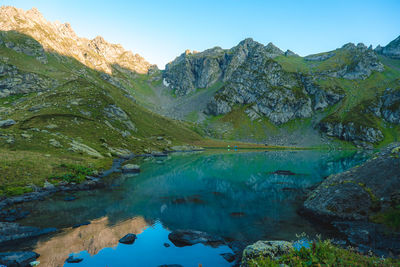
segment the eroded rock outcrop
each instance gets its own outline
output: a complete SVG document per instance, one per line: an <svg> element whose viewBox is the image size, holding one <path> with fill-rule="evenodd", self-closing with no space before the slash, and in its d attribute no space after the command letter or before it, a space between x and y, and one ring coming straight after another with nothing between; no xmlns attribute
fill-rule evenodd
<svg viewBox="0 0 400 267"><path fill-rule="evenodd" d="M379 44L376 48L375 51L380 54L393 58L398 59L400 59L400 35L399 37L392 41L387 45L383 47L382 48Z"/></svg>
<svg viewBox="0 0 400 267"><path fill-rule="evenodd" d="M355 167L345 172L330 176L319 185L315 190L311 192L304 204L304 208L316 218L323 219L330 221L335 220L367 220L373 214L379 212L383 212L397 203L395 198L399 194L400 182L400 163L399 159L400 153L400 143L394 143L389 146L380 153L359 167Z"/></svg>

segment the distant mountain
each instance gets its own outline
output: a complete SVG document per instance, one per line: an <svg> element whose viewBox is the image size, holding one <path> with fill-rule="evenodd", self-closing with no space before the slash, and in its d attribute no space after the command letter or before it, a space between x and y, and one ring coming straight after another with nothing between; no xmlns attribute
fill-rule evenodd
<svg viewBox="0 0 400 267"><path fill-rule="evenodd" d="M397 96L400 86L400 61L388 61L387 55L394 58L398 47L399 37L380 51L383 57L379 57L375 51L363 44L347 44L333 51L302 57L291 51L284 52L271 43L265 46L249 38L230 49L222 49L218 47L195 53L187 51L168 64L163 75L163 83L180 98L191 98L209 88L215 91L202 111L212 117L219 116L220 125L214 120L204 122L221 136L234 136L251 140L253 137L243 135L242 125L259 128L252 135L258 139L276 143L275 137L282 137L279 143L284 144L289 142L296 143L303 137L305 123L297 123L298 120L311 119L306 123L308 128L313 128L325 135L334 137L363 146L380 143L387 138L397 138L400 120L400 111L393 106L398 104ZM287 135L294 130L290 129L283 134L281 130L288 127L299 131L298 135ZM244 113L248 116L249 121L240 114ZM388 132L387 127L397 130ZM390 127L387 123L395 124ZM242 123L235 122L235 118ZM223 131L218 130L222 127Z"/></svg>

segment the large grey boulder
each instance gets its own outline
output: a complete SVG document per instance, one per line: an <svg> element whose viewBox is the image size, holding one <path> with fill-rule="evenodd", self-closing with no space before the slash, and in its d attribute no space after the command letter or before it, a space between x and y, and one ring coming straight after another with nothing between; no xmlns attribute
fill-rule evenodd
<svg viewBox="0 0 400 267"><path fill-rule="evenodd" d="M278 257L289 253L293 250L293 246L291 242L283 241L258 241L253 244L246 247L243 252L241 267L246 267L250 266L251 260L261 257L268 257L272 259L276 259Z"/></svg>
<svg viewBox="0 0 400 267"><path fill-rule="evenodd" d="M399 159L400 153L400 143L393 143L381 152L369 160L359 167L355 167L345 172L329 176L314 190L310 193L304 204L305 211L309 214L318 219L327 221L338 220L366 220L373 214L379 212L383 212L397 203L396 196L400 194L400 163Z"/></svg>

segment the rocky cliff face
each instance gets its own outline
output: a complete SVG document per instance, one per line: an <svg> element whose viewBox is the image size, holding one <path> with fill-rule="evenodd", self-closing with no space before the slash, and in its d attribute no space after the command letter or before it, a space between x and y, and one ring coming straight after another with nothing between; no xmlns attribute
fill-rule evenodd
<svg viewBox="0 0 400 267"><path fill-rule="evenodd" d="M390 42L387 46L383 47L380 46L380 45L376 47L375 51L380 54L393 58L398 59L400 59L400 36L394 40Z"/></svg>
<svg viewBox="0 0 400 267"><path fill-rule="evenodd" d="M357 45L350 43L343 46L338 52L342 54L340 56L345 58L339 62L338 66L326 71L320 74L325 74L331 77L336 77L348 79L352 80L359 79L366 79L371 75L373 71L382 72L384 68L383 64L379 61L376 54L371 47L367 48L364 44L361 43Z"/></svg>
<svg viewBox="0 0 400 267"><path fill-rule="evenodd" d="M310 73L287 71L275 58L280 56L301 58L290 51L285 53L271 43L265 46L250 39L246 39L231 49L225 50L217 47L200 53L192 53L188 51L167 65L164 75L164 81L179 97L193 92L198 88L207 88L219 81L224 83L223 87L216 93L207 106L205 114L216 115L229 113L235 105L248 105L246 113L253 119L265 116L273 123L278 125L293 119L311 117L315 111L324 109L339 102L345 95L343 89L338 86L320 86L314 81L326 77L342 78L351 80L368 78L374 71L383 71L383 65L379 61L374 51L362 44L348 44L337 50L330 52L306 57L304 60L310 62ZM318 63L322 68L314 68L312 61ZM328 60L334 61L336 63L326 62ZM326 65L332 66L326 69Z"/></svg>
<svg viewBox="0 0 400 267"><path fill-rule="evenodd" d="M400 143L393 143L386 148L381 152L361 166L352 168L348 171L338 174L330 176L325 180L313 192L312 191L303 206L310 212L323 219L330 220L334 219L349 220L367 220L371 214L378 212L382 212L393 207L397 204L400 185L400 161L398 160L400 149Z"/></svg>
<svg viewBox="0 0 400 267"><path fill-rule="evenodd" d="M174 90L175 94L181 96L186 95L198 88L205 88L209 87L218 81L227 81L238 67L245 62L248 57L255 53L259 53L267 57L273 57L284 53L271 43L265 46L249 38L244 40L235 47L231 49L225 50L219 47L206 50L200 53L196 52L192 52L188 50L173 61L166 65L166 69L164 75L164 80L167 85Z"/></svg>
<svg viewBox="0 0 400 267"><path fill-rule="evenodd" d="M131 71L139 73L146 73L151 65L139 55L125 50L120 44L111 44L107 42L101 37L97 37L92 40L78 37L68 23L48 22L36 8L26 11L12 7L4 6L0 8L0 31L16 31L31 36L43 46L45 51L53 51L65 56L73 57L87 66L104 72L111 73L113 65L118 65ZM32 45L16 42L9 41L5 44L17 51L21 51L29 55L37 53L38 58L45 62L46 58L43 52L43 48L32 50Z"/></svg>

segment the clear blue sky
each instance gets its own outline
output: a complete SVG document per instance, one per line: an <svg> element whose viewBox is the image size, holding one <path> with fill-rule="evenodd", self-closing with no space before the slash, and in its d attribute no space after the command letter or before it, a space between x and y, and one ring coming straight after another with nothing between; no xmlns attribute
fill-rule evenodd
<svg viewBox="0 0 400 267"><path fill-rule="evenodd" d="M264 0L153 0L124 0L1 0L0 5L10 5L25 9L37 7L49 21L69 22L79 36L90 38L100 35L110 42L122 44L126 48L145 57L151 63L158 64L160 68L187 49L200 51L216 46L230 48L245 38L250 37L265 44L272 42L283 50L290 49L302 56L335 49L348 42L362 42L368 45L386 44L400 35L400 0L291 0L270 1Z"/></svg>

